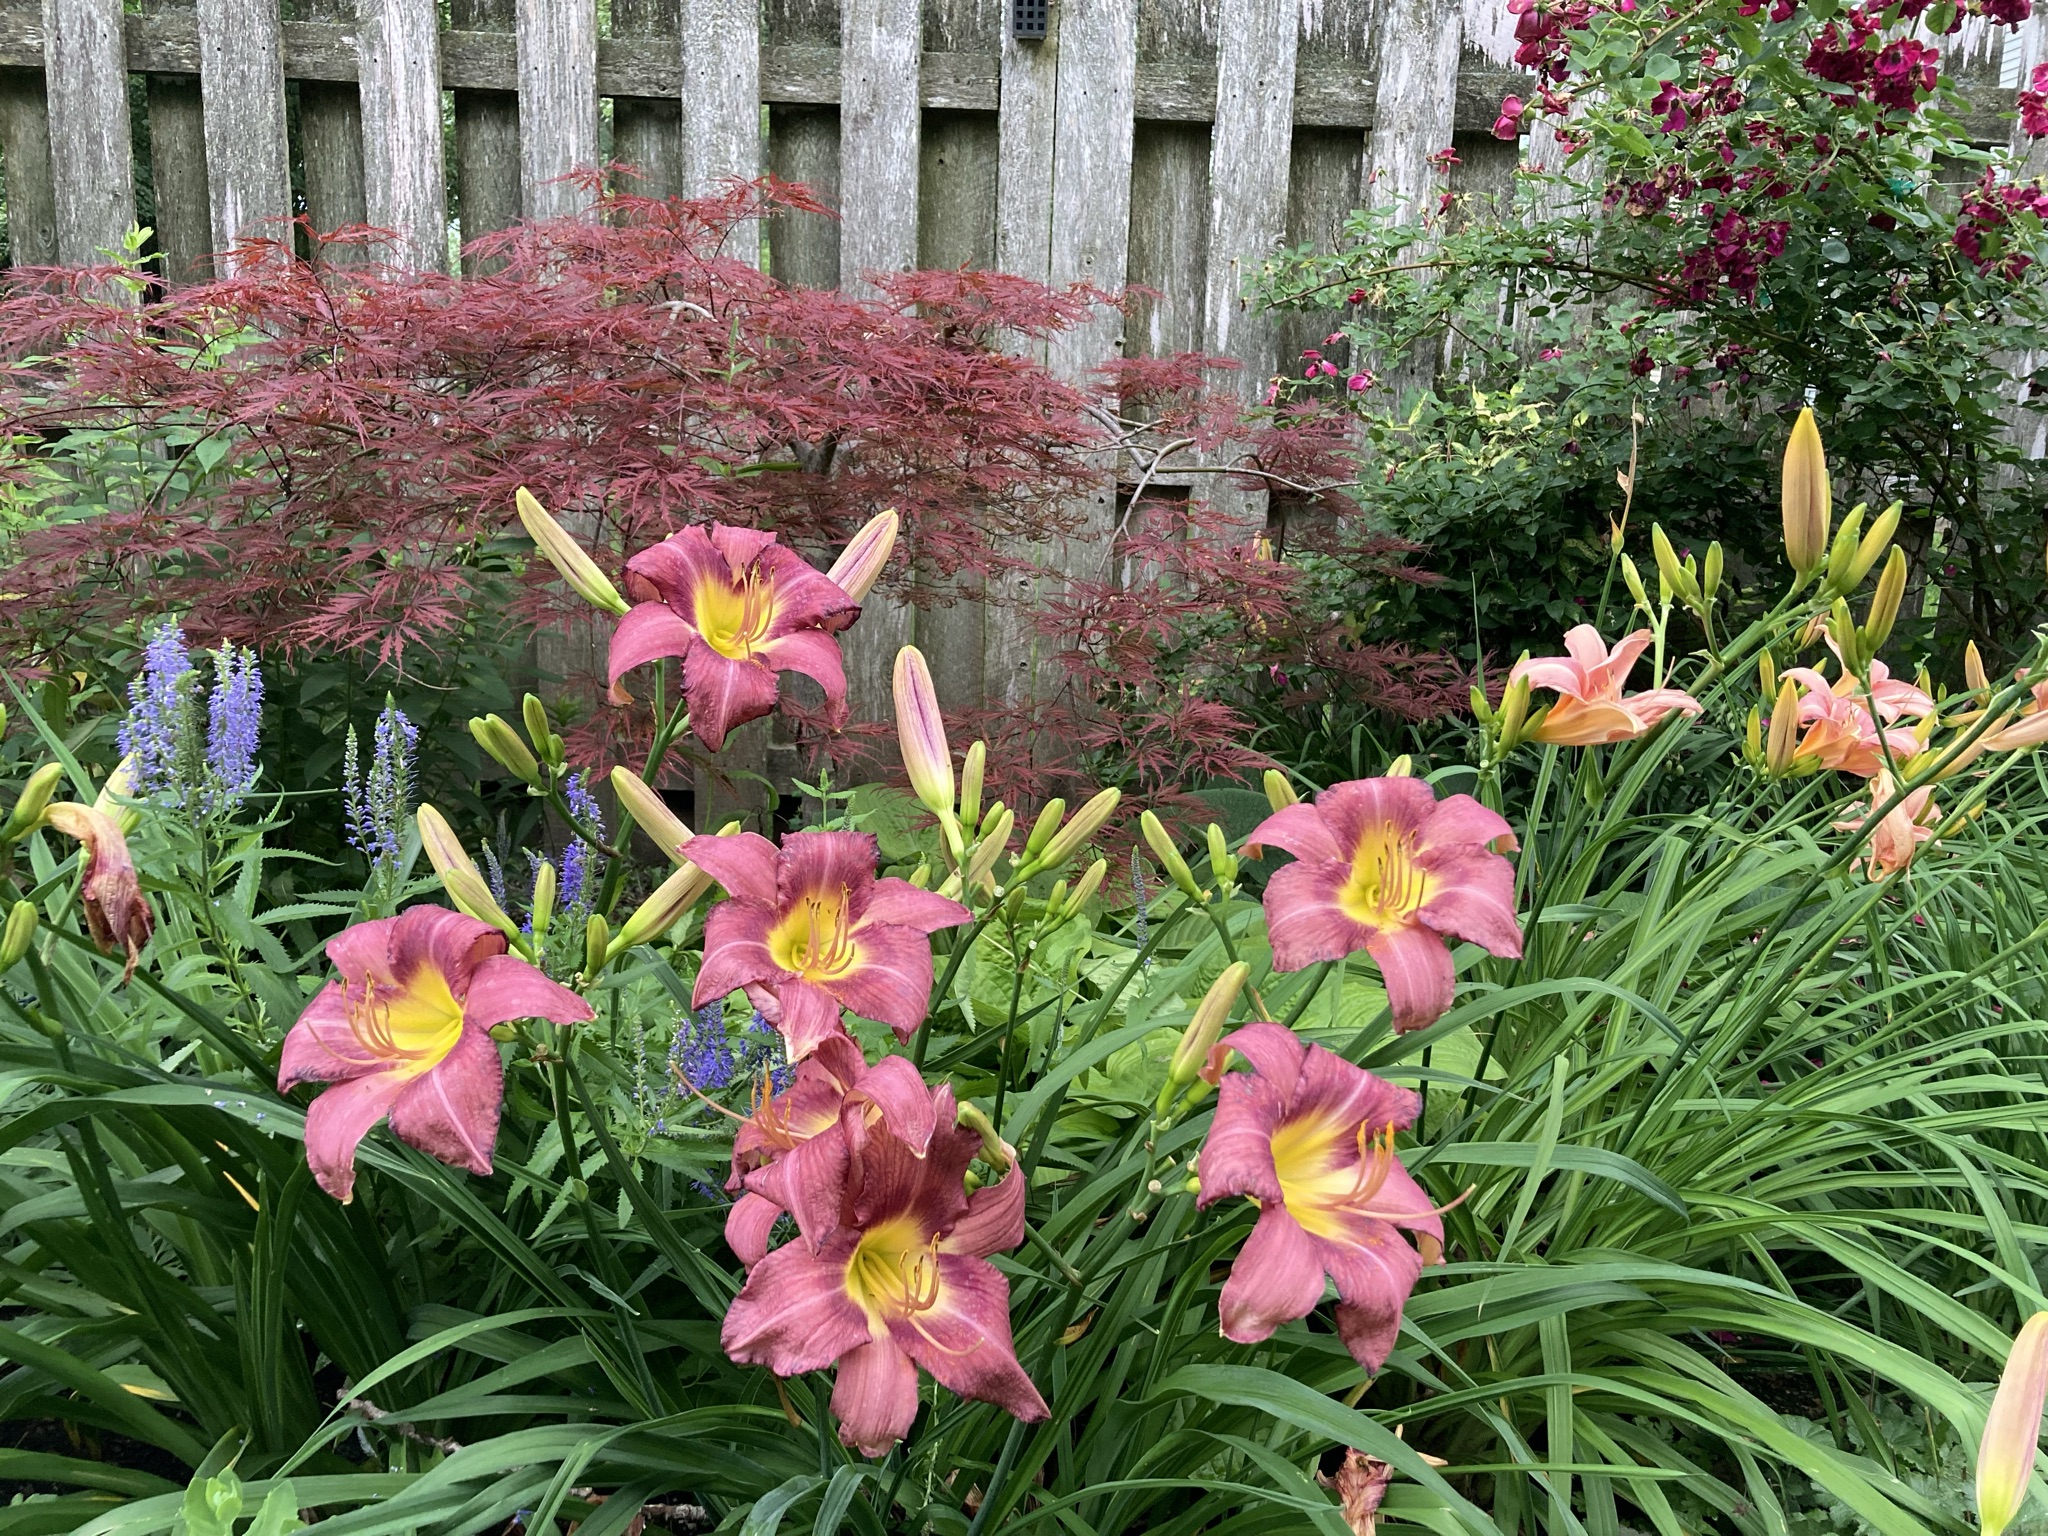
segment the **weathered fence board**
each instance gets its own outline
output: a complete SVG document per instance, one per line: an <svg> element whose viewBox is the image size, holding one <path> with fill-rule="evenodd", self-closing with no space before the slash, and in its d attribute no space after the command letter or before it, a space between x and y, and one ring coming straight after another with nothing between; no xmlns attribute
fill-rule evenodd
<svg viewBox="0 0 2048 1536"><path fill-rule="evenodd" d="M239 236L251 235L279 236L292 212L292 203L280 20L274 0L197 0L198 72L200 77L213 248L225 253Z"/></svg>
<svg viewBox="0 0 2048 1536"><path fill-rule="evenodd" d="M134 193L130 122L120 0L44 0L46 67L58 260L68 265L89 265L118 252L133 221Z"/></svg>
<svg viewBox="0 0 2048 1536"><path fill-rule="evenodd" d="M681 187L681 105L678 93L666 98L614 93L613 118L613 158L638 169L640 176L630 189L639 196L668 197ZM649 46L664 49L680 60L681 0L612 0L612 37L616 41L646 39Z"/></svg>
<svg viewBox="0 0 2048 1536"><path fill-rule="evenodd" d="M151 178L155 203L152 226L166 279L175 285L203 277L209 269L208 255L213 250L201 90L195 74L146 74L146 104ZM144 13L184 11L189 19L195 0L149 0Z"/></svg>
<svg viewBox="0 0 2048 1536"><path fill-rule="evenodd" d="M467 241L505 229L519 220L521 205L519 114L514 78L486 86L471 86L449 78L449 55L455 36L477 37L502 32L507 49L516 49L514 0L451 0L451 17L456 31L442 39L443 81L453 89L457 147L456 191L461 237ZM466 255L465 271L473 275L490 266L473 255Z"/></svg>
<svg viewBox="0 0 2048 1536"><path fill-rule="evenodd" d="M409 266L440 270L447 265L446 194L436 7L433 0L361 0L361 140L368 223L397 235L396 257Z"/></svg>
<svg viewBox="0 0 2048 1536"><path fill-rule="evenodd" d="M43 73L13 68L0 69L0 166L4 166L12 259L18 265L42 265L56 261L57 240L48 107Z"/></svg>
<svg viewBox="0 0 2048 1536"><path fill-rule="evenodd" d="M600 110L596 81L596 0L516 0L516 32L522 208L527 218L540 219L573 214L588 205L588 195L566 177L597 162Z"/></svg>
<svg viewBox="0 0 2048 1536"><path fill-rule="evenodd" d="M355 81L306 80L298 81L298 130L306 215L314 229L321 232L369 222L364 133L364 95ZM353 26L356 0L299 0L300 16L335 26ZM325 253L327 260L351 260L363 252L340 245ZM360 40L368 52L367 28Z"/></svg>

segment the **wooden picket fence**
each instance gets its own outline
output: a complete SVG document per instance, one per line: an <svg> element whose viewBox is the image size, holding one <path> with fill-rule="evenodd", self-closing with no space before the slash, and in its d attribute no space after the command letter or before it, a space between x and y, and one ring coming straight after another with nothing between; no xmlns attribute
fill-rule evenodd
<svg viewBox="0 0 2048 1536"><path fill-rule="evenodd" d="M1331 242L1349 210L1386 198L1417 205L1439 188L1438 152L1455 147L1448 188L1472 209L1509 195L1520 148L1488 132L1504 94L1525 94L1504 0L981 0L610 0L608 32L591 0L139 0L0 0L0 156L13 261L82 263L119 246L137 217L134 142L145 139L155 243L170 281L190 280L236 237L302 211L322 230L363 221L395 232L409 261L445 267L451 246L526 218L572 213L583 195L565 174L612 158L642 168L644 192L693 194L765 170L818 189L842 216L785 215L763 232L769 269L789 282L859 291L872 272L965 265L1142 296L1053 340L1045 359L1058 376L1078 381L1114 355L1198 351L1236 357L1252 390L1312 339L1302 321L1272 320L1240 303L1243 273L1280 246ZM924 612L875 603L849 656L855 693L870 713L886 698L886 669L897 645L916 637L938 659L948 704L1000 706L1043 686L1034 637L1020 618L1034 583ZM2038 20L2000 50L1977 24L1945 43L1974 78L1984 137L2004 139L2012 89L2043 51ZM1107 469L1078 543L1108 539L1117 512L1115 474ZM1543 159L1548 135L1540 128L1526 151Z"/></svg>

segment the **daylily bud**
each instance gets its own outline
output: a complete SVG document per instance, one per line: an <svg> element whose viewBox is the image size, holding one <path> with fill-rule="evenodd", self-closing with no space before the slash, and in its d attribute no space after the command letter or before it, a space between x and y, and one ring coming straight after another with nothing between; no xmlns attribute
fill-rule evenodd
<svg viewBox="0 0 2048 1536"><path fill-rule="evenodd" d="M1652 523L1652 546L1661 580L1689 607L1697 609L1702 606L1700 590L1696 579L1681 565L1669 540L1659 525Z"/></svg>
<svg viewBox="0 0 2048 1536"><path fill-rule="evenodd" d="M516 491L515 502L521 522L541 553L577 594L596 607L620 616L628 612L628 605L583 548L576 542L523 486Z"/></svg>
<svg viewBox="0 0 2048 1536"><path fill-rule="evenodd" d="M0 704L0 736L4 736L9 717L8 712L4 704Z"/></svg>
<svg viewBox="0 0 2048 1536"><path fill-rule="evenodd" d="M1766 761L1769 772L1775 776L1781 776L1791 771L1799 735L1798 706L1798 692L1796 684L1789 678L1783 681L1776 696L1770 721Z"/></svg>
<svg viewBox="0 0 2048 1536"><path fill-rule="evenodd" d="M1752 705L1747 715L1745 723L1745 760L1755 767L1761 767L1764 761L1761 728L1761 711L1759 706Z"/></svg>
<svg viewBox="0 0 2048 1536"><path fill-rule="evenodd" d="M986 1113L973 1103L963 1103L958 1106L956 1124L974 1131L981 1140L983 1159L996 1168L1007 1171L1015 1155L1014 1149L1004 1142Z"/></svg>
<svg viewBox="0 0 2048 1536"><path fill-rule="evenodd" d="M1490 724L1495 716L1483 686L1475 685L1469 690L1469 704L1474 717L1483 724Z"/></svg>
<svg viewBox="0 0 2048 1536"><path fill-rule="evenodd" d="M982 816L979 831L983 832L992 827L1005 814L1006 808L1003 801L998 800L990 804Z"/></svg>
<svg viewBox="0 0 2048 1536"><path fill-rule="evenodd" d="M1862 520L1866 507L1859 503L1846 517L1833 542L1828 559L1826 578L1828 586L1838 594L1853 590L1855 583L1849 579L1849 573L1854 568Z"/></svg>
<svg viewBox="0 0 2048 1536"><path fill-rule="evenodd" d="M1190 898L1200 900L1202 893L1187 865L1154 812L1148 809L1141 814L1140 827L1145 840L1175 885Z"/></svg>
<svg viewBox="0 0 2048 1536"><path fill-rule="evenodd" d="M584 975L586 979L594 977L603 969L609 949L608 925L602 913L591 913L586 922L586 941Z"/></svg>
<svg viewBox="0 0 2048 1536"><path fill-rule="evenodd" d="M928 861L920 861L909 877L909 883L919 889L929 889L932 870Z"/></svg>
<svg viewBox="0 0 2048 1536"><path fill-rule="evenodd" d="M522 704L523 719L529 736L537 753L550 767L558 770L565 765L562 748L562 738L552 732L544 703L535 695L529 692L524 697Z"/></svg>
<svg viewBox="0 0 2048 1536"><path fill-rule="evenodd" d="M1866 661L1875 655L1891 633L1903 598L1907 576L1907 563L1904 550L1894 547L1877 584L1862 632L1862 651Z"/></svg>
<svg viewBox="0 0 2048 1536"><path fill-rule="evenodd" d="M1087 868L1076 882L1062 912L1062 921L1069 920L1080 913L1088 901L1093 898L1102 885L1108 867L1106 859L1097 859Z"/></svg>
<svg viewBox="0 0 2048 1536"><path fill-rule="evenodd" d="M135 759L132 753L123 757L107 777L93 804L93 809L113 820L124 836L132 833L141 824L141 810L132 802L136 796Z"/></svg>
<svg viewBox="0 0 2048 1536"><path fill-rule="evenodd" d="M1980 1443L1975 1480L1981 1536L2000 1536L2016 1517L2025 1502L2040 1435L2044 1397L2048 1395L2048 1312L2035 1312L2022 1327L2008 1355Z"/></svg>
<svg viewBox="0 0 2048 1536"><path fill-rule="evenodd" d="M898 537L900 518L895 509L888 509L874 517L858 532L826 574L857 602L864 601L882 574Z"/></svg>
<svg viewBox="0 0 2048 1536"><path fill-rule="evenodd" d="M1759 654L1758 663L1760 693L1767 698L1773 697L1777 691L1777 675L1774 655L1768 649Z"/></svg>
<svg viewBox="0 0 2048 1536"><path fill-rule="evenodd" d="M0 844L12 842L26 835L40 823L64 774L62 764L48 762L34 772L27 781L4 825L0 825Z"/></svg>
<svg viewBox="0 0 2048 1536"><path fill-rule="evenodd" d="M1279 769L1267 769L1263 775L1263 787L1271 809L1276 813L1290 805L1298 803L1299 798L1286 775Z"/></svg>
<svg viewBox="0 0 2048 1536"><path fill-rule="evenodd" d="M1980 653L1974 642L1970 641L1966 645L1964 656L1964 668L1966 684L1970 691L1977 693L1987 693L1990 686Z"/></svg>
<svg viewBox="0 0 2048 1536"><path fill-rule="evenodd" d="M1648 612L1652 606L1638 568L1632 558L1624 555L1621 561L1622 574L1626 586L1638 607Z"/></svg>
<svg viewBox="0 0 2048 1536"><path fill-rule="evenodd" d="M928 666L921 652L915 646L904 646L896 656L893 679L893 696L901 756L914 795L925 808L945 820L953 817L955 801L954 774L945 729Z"/></svg>
<svg viewBox="0 0 2048 1536"><path fill-rule="evenodd" d="M498 928L510 938L521 937L519 928L501 909L484 878L441 813L431 804L421 805L415 815L422 848L439 876L443 889L459 910L478 920Z"/></svg>
<svg viewBox="0 0 2048 1536"><path fill-rule="evenodd" d="M1895 502L1886 509L1859 542L1848 568L1844 593L1855 590L1884 553L1895 533L1902 513L1902 503Z"/></svg>
<svg viewBox="0 0 2048 1536"><path fill-rule="evenodd" d="M1240 961L1229 965L1211 986L1196 1009L1171 1059L1166 1092L1162 1094L1161 1109L1170 1103L1172 1092L1194 1081L1215 1045L1249 975L1249 966Z"/></svg>
<svg viewBox="0 0 2048 1536"><path fill-rule="evenodd" d="M1103 790L1084 804L1053 838L1038 859L1039 867L1051 869L1064 865L1105 824L1114 811L1121 797L1119 789L1109 788Z"/></svg>
<svg viewBox="0 0 2048 1536"><path fill-rule="evenodd" d="M533 892L531 902L531 932L536 946L543 944L553 912L557 890L557 874L551 861L542 860L535 871Z"/></svg>
<svg viewBox="0 0 2048 1536"><path fill-rule="evenodd" d="M489 716L472 718L469 723L470 732L480 748L518 778L529 784L537 783L540 775L540 765L534 755L506 721L494 714Z"/></svg>
<svg viewBox="0 0 2048 1536"><path fill-rule="evenodd" d="M1827 548L1831 508L1831 489L1822 442L1810 407L1799 413L1787 445L1782 463L1781 488L1784 541L1789 562L1802 581L1821 563Z"/></svg>
<svg viewBox="0 0 2048 1536"><path fill-rule="evenodd" d="M629 917L607 948L606 959L613 958L637 945L650 943L660 938L694 907L715 882L712 876L686 861L670 874Z"/></svg>
<svg viewBox="0 0 2048 1536"><path fill-rule="evenodd" d="M1055 927L1063 920L1068 887L1067 881L1063 878L1055 881L1046 898L1041 924L1047 928ZM1021 883L1016 889L1024 889Z"/></svg>
<svg viewBox="0 0 2048 1536"><path fill-rule="evenodd" d="M25 957L32 943L39 921L38 910L32 902L21 900L14 903L6 919L4 930L0 930L0 974L10 970Z"/></svg>
<svg viewBox="0 0 2048 1536"><path fill-rule="evenodd" d="M619 765L611 771L611 783L620 806L674 864L685 863L679 849L694 836L688 826L671 811L659 793L628 768Z"/></svg>
<svg viewBox="0 0 2048 1536"><path fill-rule="evenodd" d="M1056 833L1065 816L1065 802L1063 798L1054 798L1045 806L1034 824L1025 844L1025 857L1030 858L1036 857Z"/></svg>
<svg viewBox="0 0 2048 1536"><path fill-rule="evenodd" d="M1412 759L1409 754L1400 754L1389 762L1384 773L1383 777L1402 778L1413 776L1413 768Z"/></svg>
<svg viewBox="0 0 2048 1536"><path fill-rule="evenodd" d="M1863 654L1860 635L1845 598L1837 597L1832 605L1828 618L1827 630L1841 659L1844 668L1851 674L1859 677L1865 674L1869 658Z"/></svg>
<svg viewBox="0 0 2048 1536"><path fill-rule="evenodd" d="M1720 542L1716 540L1709 544L1704 565L1701 586L1703 598L1710 603L1715 600L1724 574L1725 556Z"/></svg>
<svg viewBox="0 0 2048 1536"><path fill-rule="evenodd" d="M1525 675L1516 678L1506 689L1498 716L1498 749L1503 754L1513 750L1523 740L1531 699L1531 686L1529 678Z"/></svg>
<svg viewBox="0 0 2048 1536"><path fill-rule="evenodd" d="M1211 870L1219 882L1227 885L1235 881L1239 862L1229 851L1227 839L1221 827L1213 822L1207 827L1207 843Z"/></svg>
<svg viewBox="0 0 2048 1536"><path fill-rule="evenodd" d="M974 853L965 872L963 888L969 889L987 885L997 859L1007 846L1015 821L1014 814L1005 807L995 814L990 824L984 827Z"/></svg>
<svg viewBox="0 0 2048 1536"><path fill-rule="evenodd" d="M966 751L961 769L959 796L959 819L963 825L973 825L979 815L987 750L985 741L977 740Z"/></svg>

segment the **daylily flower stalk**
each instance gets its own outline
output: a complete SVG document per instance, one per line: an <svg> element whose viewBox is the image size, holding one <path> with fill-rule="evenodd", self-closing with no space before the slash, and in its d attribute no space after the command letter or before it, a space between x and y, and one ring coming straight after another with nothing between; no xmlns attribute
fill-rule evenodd
<svg viewBox="0 0 2048 1536"><path fill-rule="evenodd" d="M620 621L611 640L608 675L615 692L621 676L639 665L664 657L681 657L691 728L709 750L719 751L731 729L775 710L780 672L796 671L819 683L831 708L843 708L847 689L836 633L854 622L860 606L846 591L767 533L714 523L709 530L693 526L632 557L627 564L628 589L639 601Z"/></svg>
<svg viewBox="0 0 2048 1536"><path fill-rule="evenodd" d="M1513 902L1513 868L1494 848L1519 846L1503 817L1462 793L1439 801L1426 781L1403 777L1344 782L1266 819L1249 835L1248 844L1278 847L1296 856L1266 886L1265 908L1276 968L1287 972L1364 949L1381 969L1396 1030L1422 1028L1450 1008L1456 977L1447 942L1453 936L1467 939L1502 957L1520 957L1523 941Z"/></svg>
<svg viewBox="0 0 2048 1536"><path fill-rule="evenodd" d="M1654 639L1651 630L1640 629L1618 641L1610 651L1593 625L1577 625L1565 635L1566 657L1522 658L1510 672L1510 685L1525 678L1531 687L1556 691L1560 696L1527 739L1556 745L1585 746L1618 742L1640 737L1674 711L1696 717L1703 705L1682 690L1662 687L1627 696L1621 690L1629 672Z"/></svg>
<svg viewBox="0 0 2048 1536"><path fill-rule="evenodd" d="M719 882L731 898L713 908L706 920L704 957L693 995L694 1007L744 988L752 1004L783 1034L791 1059L807 1057L826 1039L844 1035L841 1007L886 1024L907 1041L924 1018L934 977L929 934L972 920L967 907L899 879L875 877L876 841L872 835L848 832L797 832L784 835L780 848L753 832L695 838L683 848L687 857Z"/></svg>
<svg viewBox="0 0 2048 1536"><path fill-rule="evenodd" d="M982 1148L979 1134L958 1125L951 1087L930 1091L933 1131L921 1151L888 1113L840 1117L851 1152L837 1175L797 1217L800 1234L756 1262L724 1318L720 1337L729 1356L740 1363L760 1364L785 1377L837 1365L832 1403L842 1441L871 1457L881 1456L906 1434L918 1410L920 1367L958 1396L995 1403L1027 1422L1047 1418L1048 1408L1016 1359L1010 1328L1007 1281L986 1256L1018 1246L1024 1235L1024 1178L1014 1157L999 1181L967 1194L963 1175ZM748 1188L760 1189L765 1170L747 1175Z"/></svg>
<svg viewBox="0 0 2048 1536"><path fill-rule="evenodd" d="M1220 1046L1243 1055L1254 1071L1222 1075L1214 1121L1199 1155L1201 1208L1238 1195L1257 1200L1261 1215L1234 1263L1220 1298L1221 1332L1238 1343L1261 1343L1283 1324L1307 1315L1322 1300L1325 1274L1337 1284L1337 1334L1367 1371L1378 1371L1396 1341L1403 1307L1424 1264L1441 1261L1443 1231L1439 1211L1393 1152L1394 1134L1412 1124L1420 1102L1415 1092L1391 1085L1277 1024L1254 1022L1225 1037ZM1414 1232L1420 1251L1399 1234Z"/></svg>
<svg viewBox="0 0 2048 1536"><path fill-rule="evenodd" d="M595 1016L583 998L507 952L505 936L488 923L437 906L416 906L399 916L356 924L329 941L326 954L342 975L314 997L286 1037L279 1072L280 1092L310 1081L331 1084L308 1109L305 1135L308 1161L321 1188L345 1203L352 1198L356 1146L378 1121L388 1118L397 1137L447 1164L488 1176L502 1102L503 1070L491 1027L524 1018L543 1018L566 1026Z"/></svg>
<svg viewBox="0 0 2048 1536"><path fill-rule="evenodd" d="M2018 1515L2025 1502L2041 1433L2044 1398L2048 1398L2048 1311L2034 1313L2022 1327L2008 1355L1980 1443L1975 1481L1981 1536L2000 1536Z"/></svg>

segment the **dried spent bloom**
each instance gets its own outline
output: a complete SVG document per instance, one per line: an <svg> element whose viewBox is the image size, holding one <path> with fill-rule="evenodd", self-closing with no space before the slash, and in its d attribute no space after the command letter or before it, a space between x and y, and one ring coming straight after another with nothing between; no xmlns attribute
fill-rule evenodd
<svg viewBox="0 0 2048 1536"><path fill-rule="evenodd" d="M856 619L860 606L841 588L767 533L715 524L708 530L693 525L633 557L627 564L628 589L639 601L619 622L611 641L607 675L614 689L626 671L662 657L681 657L692 730L710 751L719 751L732 728L771 713L777 704L779 673L794 670L818 682L832 708L844 706L846 685L839 645L833 636Z"/></svg>
<svg viewBox="0 0 2048 1536"><path fill-rule="evenodd" d="M1871 831L1866 866L1869 880L1876 881L1909 868L1922 844L1932 839L1943 817L1932 801L1933 786L1924 785L1910 792L1902 801L1883 815ZM1881 767L1870 780L1870 804L1873 817L1897 790L1891 774ZM1854 817L1832 823L1835 830L1849 832L1861 831L1866 819Z"/></svg>
<svg viewBox="0 0 2048 1536"><path fill-rule="evenodd" d="M1524 658L1510 671L1510 684L1526 677L1532 687L1556 691L1559 697L1529 739L1553 745L1584 746L1620 742L1642 735L1674 711L1696 717L1703 707L1680 689L1658 688L1628 696L1621 692L1628 673L1652 640L1649 629L1640 629L1616 642L1610 653L1594 625L1577 625L1565 635L1566 657Z"/></svg>
<svg viewBox="0 0 2048 1536"><path fill-rule="evenodd" d="M827 1038L842 1035L841 1007L890 1025L905 1041L924 1019L934 978L929 934L972 920L967 907L903 880L875 878L876 839L868 834L835 831L785 833L780 849L756 833L696 837L683 853L730 893L706 917L704 956L691 1001L699 1005L743 988L756 1008L782 1032L793 1060L807 1056Z"/></svg>
<svg viewBox="0 0 2048 1536"><path fill-rule="evenodd" d="M142 948L153 932L153 913L140 885L123 833L111 816L97 809L70 801L49 805L42 815L49 827L80 842L85 856L81 893L90 932L102 954L125 952L124 983L132 977Z"/></svg>
<svg viewBox="0 0 2048 1536"><path fill-rule="evenodd" d="M1296 857L1270 879L1263 899L1276 970L1293 970L1365 949L1381 969L1396 1030L1422 1028L1449 1009L1456 977L1447 941L1453 935L1479 944L1498 956L1520 957L1523 937L1514 908L1512 866L1493 849L1518 846L1508 822L1467 794L1438 800L1425 780L1391 777L1334 784L1312 802L1290 805L1260 823L1246 842L1283 849Z"/></svg>
<svg viewBox="0 0 2048 1536"><path fill-rule="evenodd" d="M1326 1274L1337 1286L1336 1332L1368 1372L1380 1369L1398 1334L1402 1310L1424 1263L1440 1262L1443 1237L1440 1213L1393 1152L1394 1133L1411 1125L1421 1102L1415 1092L1394 1086L1274 1023L1254 1023L1225 1036L1220 1048L1244 1055L1254 1071L1222 1075L1214 1121L1200 1153L1201 1208L1230 1197L1246 1196L1259 1203L1260 1217L1232 1266L1219 1301L1221 1332L1238 1343L1260 1343L1286 1322L1305 1316L1322 1301ZM1416 1233L1421 1252L1401 1236L1401 1228Z"/></svg>
<svg viewBox="0 0 2048 1536"><path fill-rule="evenodd" d="M529 1017L565 1024L585 1022L595 1016L583 998L507 952L506 936L491 925L441 907L421 905L400 915L355 924L327 942L326 953L342 975L313 998L285 1038L279 1072L280 1092L310 1081L330 1084L309 1107L304 1130L308 1161L321 1188L345 1203L352 1198L357 1144L373 1126L388 1116L395 1135L446 1164L489 1175L503 1094L503 1067L491 1027Z"/></svg>

